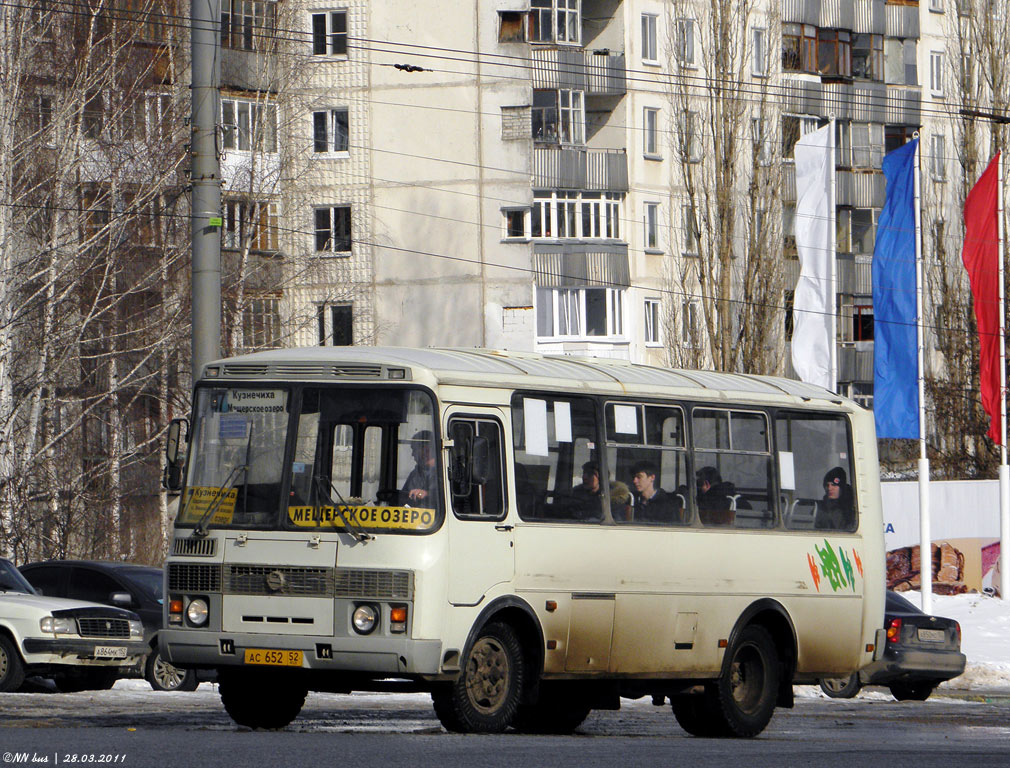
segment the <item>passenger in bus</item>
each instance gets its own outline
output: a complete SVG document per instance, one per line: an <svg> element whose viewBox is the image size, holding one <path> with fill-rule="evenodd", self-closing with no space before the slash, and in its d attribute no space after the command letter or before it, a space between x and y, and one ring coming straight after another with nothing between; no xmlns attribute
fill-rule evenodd
<svg viewBox="0 0 1010 768"><path fill-rule="evenodd" d="M814 524L815 528L833 530L851 530L854 517L853 490L847 482L847 476L845 470L839 466L827 471L822 482L826 493L818 504Z"/></svg>
<svg viewBox="0 0 1010 768"><path fill-rule="evenodd" d="M633 466L633 476L632 481L636 491L634 503L636 521L643 522L656 522L668 524L679 522L680 516L678 506L672 497L655 484L659 469L649 461L643 461Z"/></svg>
<svg viewBox="0 0 1010 768"><path fill-rule="evenodd" d="M438 481L436 467L436 460L433 441L433 433L429 430L420 430L414 434L410 442L413 457L416 466L409 474L401 491L401 498L410 506L434 508L436 504Z"/></svg>
<svg viewBox="0 0 1010 768"><path fill-rule="evenodd" d="M601 499L602 493L599 474L599 464L595 461L587 461L582 466L582 483L572 489L572 497L576 506L572 513L573 517L581 519L599 519L602 515Z"/></svg>
<svg viewBox="0 0 1010 768"><path fill-rule="evenodd" d="M633 510L634 498L630 490L626 484L620 481L611 481L609 486L611 510L612 518L618 522L626 522L633 520Z"/></svg>
<svg viewBox="0 0 1010 768"><path fill-rule="evenodd" d="M723 480L718 470L711 466L703 466L696 472L697 499L699 516L704 524L731 524L736 516L731 512L735 509L748 509L751 505L744 499L740 498L733 483Z"/></svg>

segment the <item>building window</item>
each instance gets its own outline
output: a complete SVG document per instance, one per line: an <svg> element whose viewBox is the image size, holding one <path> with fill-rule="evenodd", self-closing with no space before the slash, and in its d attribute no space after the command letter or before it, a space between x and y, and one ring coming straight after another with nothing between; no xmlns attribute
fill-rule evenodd
<svg viewBox="0 0 1010 768"><path fill-rule="evenodd" d="M901 125L886 125L884 128L884 150L885 154L899 148L914 138L916 127Z"/></svg>
<svg viewBox="0 0 1010 768"><path fill-rule="evenodd" d="M524 42L524 14L519 11L513 11L499 10L499 36L498 41L501 43L520 42Z"/></svg>
<svg viewBox="0 0 1010 768"><path fill-rule="evenodd" d="M280 298L273 296L251 297L243 309L242 316L244 347L249 348L278 347L280 343L280 314L279 310Z"/></svg>
<svg viewBox="0 0 1010 768"><path fill-rule="evenodd" d="M681 301L681 346L689 348L696 348L700 346L700 326L698 321L699 313L699 307L698 302L688 299Z"/></svg>
<svg viewBox="0 0 1010 768"><path fill-rule="evenodd" d="M34 98L32 104L33 108L32 113L33 124L32 129L41 140L42 143L48 146L54 143L54 137L52 128L53 118L53 100L51 96L47 95L39 95Z"/></svg>
<svg viewBox="0 0 1010 768"><path fill-rule="evenodd" d="M221 0L221 47L243 50L269 50L275 38L276 28L276 3L272 0Z"/></svg>
<svg viewBox="0 0 1010 768"><path fill-rule="evenodd" d="M946 173L945 138L943 134L938 133L931 136L930 149L930 161L929 165L931 172L932 179L937 182L945 182L947 178Z"/></svg>
<svg viewBox="0 0 1010 768"><path fill-rule="evenodd" d="M818 129L818 117L804 117L785 115L782 118L782 144L783 158L793 159L795 144L802 136Z"/></svg>
<svg viewBox="0 0 1010 768"><path fill-rule="evenodd" d="M648 345L658 345L661 343L660 334L660 316L661 303L659 299L645 299L644 304L644 342Z"/></svg>
<svg viewBox="0 0 1010 768"><path fill-rule="evenodd" d="M534 141L549 143L584 144L584 124L583 95L582 91L562 90L535 90L533 96L532 123Z"/></svg>
<svg viewBox="0 0 1010 768"><path fill-rule="evenodd" d="M580 42L580 0L531 0L530 6L528 38L530 42L539 43L559 42L576 44Z"/></svg>
<svg viewBox="0 0 1010 768"><path fill-rule="evenodd" d="M882 82L884 78L884 39L882 35L866 34L854 34L852 40L852 73L853 77L866 79L878 82Z"/></svg>
<svg viewBox="0 0 1010 768"><path fill-rule="evenodd" d="M751 121L752 138L754 151L754 163L759 166L768 166L772 163L774 151L773 136L770 122L767 118L759 117L753 117Z"/></svg>
<svg viewBox="0 0 1010 768"><path fill-rule="evenodd" d="M767 30L763 28L752 28L752 75L760 77L768 74Z"/></svg>
<svg viewBox="0 0 1010 768"><path fill-rule="evenodd" d="M654 202L646 202L644 205L644 237L645 249L648 251L659 251L659 204Z"/></svg>
<svg viewBox="0 0 1010 768"><path fill-rule="evenodd" d="M931 94L935 97L943 97L943 73L944 67L943 63L944 55L942 51L932 51L930 54L930 86Z"/></svg>
<svg viewBox="0 0 1010 768"><path fill-rule="evenodd" d="M852 341L872 341L874 338L873 306L856 304L852 306Z"/></svg>
<svg viewBox="0 0 1010 768"><path fill-rule="evenodd" d="M621 336L623 332L623 289L589 288L549 288L537 287L537 337L542 338L565 338L569 339L611 337Z"/></svg>
<svg viewBox="0 0 1010 768"><path fill-rule="evenodd" d="M944 10L944 5L943 0L929 0L929 10L933 12L942 13Z"/></svg>
<svg viewBox="0 0 1010 768"><path fill-rule="evenodd" d="M648 157L659 158L659 108L646 107L644 110L644 131L643 135L644 141L644 154Z"/></svg>
<svg viewBox="0 0 1010 768"><path fill-rule="evenodd" d="M262 201L258 202L227 200L223 205L222 247L227 249L242 250L246 248L259 251L274 252L278 251L278 230L279 220L277 203Z"/></svg>
<svg viewBox="0 0 1010 768"><path fill-rule="evenodd" d="M349 112L347 108L336 108L330 110L313 112L313 134L314 152L319 153L347 153L349 148Z"/></svg>
<svg viewBox="0 0 1010 768"><path fill-rule="evenodd" d="M320 254L329 253L336 253L349 254L352 246L352 234L351 207L347 205L317 207L314 212L315 226L315 251Z"/></svg>
<svg viewBox="0 0 1010 768"><path fill-rule="evenodd" d="M688 18L679 18L676 23L676 46L675 50L678 63L684 66L693 66L695 63L695 20Z"/></svg>
<svg viewBox="0 0 1010 768"><path fill-rule="evenodd" d="M347 21L347 10L311 14L313 55L347 56L348 48Z"/></svg>
<svg viewBox="0 0 1010 768"><path fill-rule="evenodd" d="M851 76L851 37L848 31L831 29L827 30L820 30L818 34L818 73L827 76L837 76L846 77Z"/></svg>
<svg viewBox="0 0 1010 768"><path fill-rule="evenodd" d="M885 80L887 84L908 85L918 85L916 54L916 41L891 38L886 38L885 43Z"/></svg>
<svg viewBox="0 0 1010 768"><path fill-rule="evenodd" d="M317 309L317 317L320 346L353 346L353 306L349 304L320 304Z"/></svg>
<svg viewBox="0 0 1010 768"><path fill-rule="evenodd" d="M783 25L782 42L782 71L815 73L817 61L817 28L811 25L806 25L789 23Z"/></svg>
<svg viewBox="0 0 1010 768"><path fill-rule="evenodd" d="M530 234L532 238L555 239L559 238L580 239L619 239L622 196L618 193L604 193L564 191L535 191L531 217Z"/></svg>
<svg viewBox="0 0 1010 768"><path fill-rule="evenodd" d="M277 104L231 99L222 99L222 120L223 146L224 150L255 151L273 153L277 151Z"/></svg>
<svg viewBox="0 0 1010 768"><path fill-rule="evenodd" d="M875 233L873 208L854 208L851 212L851 252L858 254L872 254L874 249Z"/></svg>
<svg viewBox="0 0 1010 768"><path fill-rule="evenodd" d="M682 244L682 253L686 256L696 256L698 253L697 226L691 204L685 204L682 208L682 231L683 235Z"/></svg>
<svg viewBox="0 0 1010 768"><path fill-rule="evenodd" d="M642 29L642 61L648 63L658 63L657 32L658 16L654 14L650 14L646 13L641 15Z"/></svg>
<svg viewBox="0 0 1010 768"><path fill-rule="evenodd" d="M681 159L688 163L696 163L702 160L702 146L700 126L700 116L698 112L686 110L680 113L679 137L681 144Z"/></svg>
<svg viewBox="0 0 1010 768"><path fill-rule="evenodd" d="M505 237L508 239L524 239L527 237L526 230L526 225L527 209L505 209L503 211L505 230Z"/></svg>

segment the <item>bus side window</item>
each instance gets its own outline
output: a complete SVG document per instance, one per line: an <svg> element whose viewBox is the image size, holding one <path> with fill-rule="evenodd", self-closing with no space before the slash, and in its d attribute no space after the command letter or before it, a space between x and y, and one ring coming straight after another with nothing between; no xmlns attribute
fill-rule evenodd
<svg viewBox="0 0 1010 768"><path fill-rule="evenodd" d="M492 519L499 519L505 514L504 473L501 428L497 421L481 419L452 419L449 423L449 434L454 435L458 433L466 432L473 436L486 440L488 451L488 475L484 484L469 483L469 493L465 495L452 494L453 511L459 517L472 517L476 516ZM469 430L454 430L454 424L466 423L470 426ZM466 446L461 445L454 447L454 453L466 451ZM450 487L456 488L458 483L450 483Z"/></svg>

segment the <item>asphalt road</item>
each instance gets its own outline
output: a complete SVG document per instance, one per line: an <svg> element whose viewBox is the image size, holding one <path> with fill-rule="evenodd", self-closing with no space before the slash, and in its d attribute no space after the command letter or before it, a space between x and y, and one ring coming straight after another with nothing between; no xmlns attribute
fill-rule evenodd
<svg viewBox="0 0 1010 768"><path fill-rule="evenodd" d="M752 740L716 740L691 738L678 727L668 707L654 707L650 700L624 701L620 712L594 712L575 735L566 737L528 736L510 733L499 736L460 736L442 731L425 695L311 695L302 714L283 732L255 732L235 727L222 709L213 686L205 684L197 693L163 694L144 689L139 681L121 681L112 692L72 694L40 693L0 694L0 767L17 764L150 766L160 768L197 765L208 768L244 766L354 766L468 768L507 766L571 766L575 768L619 768L642 765L761 768L891 765L946 768L984 768L1010 765L1010 698L1003 696L935 696L925 703L896 703L886 693L870 690L853 701L833 701L802 691L793 710L779 710L766 732Z"/></svg>

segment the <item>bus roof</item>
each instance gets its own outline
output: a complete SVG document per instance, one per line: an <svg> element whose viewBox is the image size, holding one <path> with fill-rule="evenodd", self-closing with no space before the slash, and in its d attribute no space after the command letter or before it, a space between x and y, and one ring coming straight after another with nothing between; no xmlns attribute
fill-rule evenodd
<svg viewBox="0 0 1010 768"><path fill-rule="evenodd" d="M344 346L321 346L269 350L211 362L204 369L204 380L210 368L218 371L209 378L256 380L386 380L398 378L417 381L430 377L439 384L506 386L517 388L589 388L604 392L648 392L666 388L681 390L704 390L708 395L794 397L806 400L815 399L857 405L843 397L817 386L788 378L698 370L672 369L633 363L623 360L481 349ZM402 375L390 374L390 369L404 371Z"/></svg>

